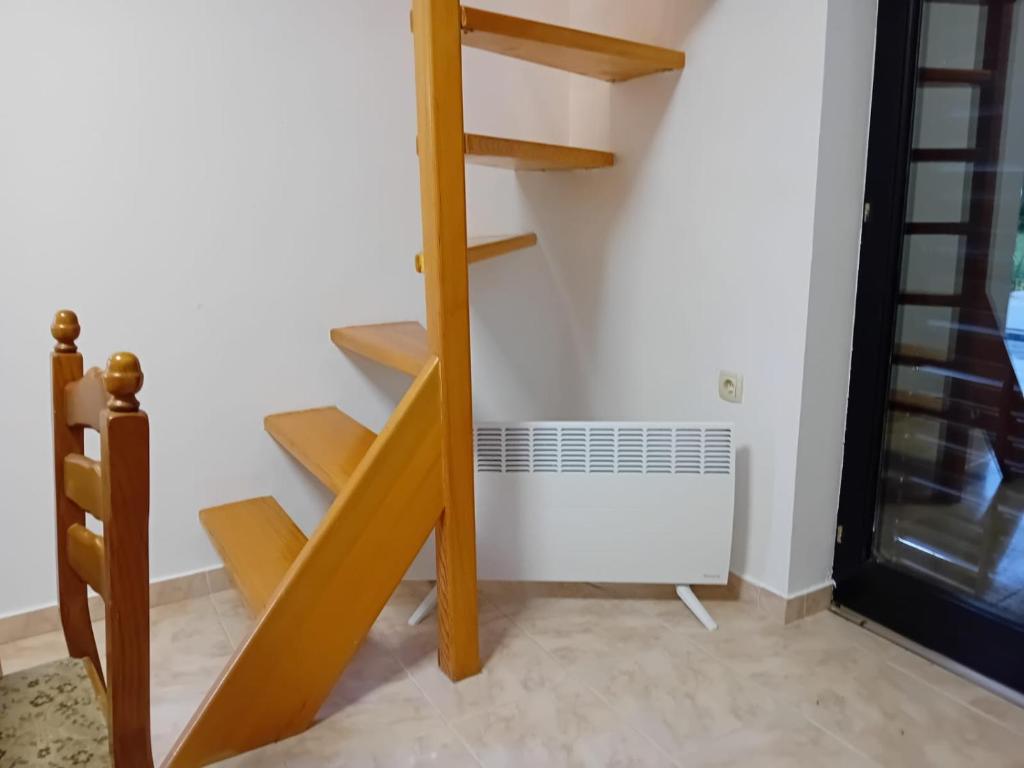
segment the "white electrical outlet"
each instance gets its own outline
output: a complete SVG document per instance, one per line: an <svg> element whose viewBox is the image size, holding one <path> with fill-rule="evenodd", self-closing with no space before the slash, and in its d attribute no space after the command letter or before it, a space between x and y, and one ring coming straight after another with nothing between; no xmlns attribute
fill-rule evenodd
<svg viewBox="0 0 1024 768"><path fill-rule="evenodd" d="M721 371L719 375L719 394L721 399L728 402L738 403L742 402L743 390L743 379L742 375L733 372Z"/></svg>

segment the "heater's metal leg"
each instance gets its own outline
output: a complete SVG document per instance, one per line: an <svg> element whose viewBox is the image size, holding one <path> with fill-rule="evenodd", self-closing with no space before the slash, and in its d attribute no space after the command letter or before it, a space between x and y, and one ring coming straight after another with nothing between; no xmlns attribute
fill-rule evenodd
<svg viewBox="0 0 1024 768"><path fill-rule="evenodd" d="M411 615L408 621L409 626L414 626L418 624L431 613L435 610L438 602L436 583L430 591Z"/></svg>
<svg viewBox="0 0 1024 768"><path fill-rule="evenodd" d="M716 622L702 604L689 586L685 585L676 585L676 591L678 596L707 630L712 631L716 630L718 626Z"/></svg>

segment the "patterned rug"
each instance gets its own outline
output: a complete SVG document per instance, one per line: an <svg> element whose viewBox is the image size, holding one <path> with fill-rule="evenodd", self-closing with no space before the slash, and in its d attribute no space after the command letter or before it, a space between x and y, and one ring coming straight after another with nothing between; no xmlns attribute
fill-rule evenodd
<svg viewBox="0 0 1024 768"><path fill-rule="evenodd" d="M109 756L107 722L82 659L66 659L0 677L0 768L20 768L34 766L41 768L66 768L70 766L87 766L91 768L109 768L112 764Z"/></svg>

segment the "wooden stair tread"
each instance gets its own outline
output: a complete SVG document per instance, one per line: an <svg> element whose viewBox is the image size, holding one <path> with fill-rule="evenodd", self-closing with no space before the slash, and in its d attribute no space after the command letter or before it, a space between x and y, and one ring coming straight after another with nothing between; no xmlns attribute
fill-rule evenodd
<svg viewBox="0 0 1024 768"><path fill-rule="evenodd" d="M306 544L307 538L272 496L267 496L200 510L199 517L252 614L259 617L293 562Z"/></svg>
<svg viewBox="0 0 1024 768"><path fill-rule="evenodd" d="M317 714L438 521L442 508L440 378L438 361L434 357L412 383L344 493L338 496L268 602L251 635L237 650L162 763L167 768L191 768L208 765L294 735L312 725ZM229 521L231 530L244 529L244 515Z"/></svg>
<svg viewBox="0 0 1024 768"><path fill-rule="evenodd" d="M463 6L461 20L463 45L517 58L579 74L612 82L621 81L665 71L680 70L685 66L685 56L683 52Z"/></svg>
<svg viewBox="0 0 1024 768"><path fill-rule="evenodd" d="M331 339L340 349L351 351L374 360L382 364L413 376L417 375L432 356L427 340L426 330L419 322L410 321L345 327L331 330Z"/></svg>
<svg viewBox="0 0 1024 768"><path fill-rule="evenodd" d="M582 170L608 167L614 164L614 155L610 152L474 134L465 134L465 148L467 163L517 170L548 171Z"/></svg>
<svg viewBox="0 0 1024 768"><path fill-rule="evenodd" d="M538 239L536 233L525 233L527 234L478 236L469 238L467 253L469 264L497 257L512 252L528 248L537 244ZM417 254L415 261L416 271L422 273L423 269L422 254Z"/></svg>
<svg viewBox="0 0 1024 768"><path fill-rule="evenodd" d="M319 408L267 416L264 421L265 429L275 440L329 489L335 493L339 493L375 439L374 433L335 407Z"/></svg>

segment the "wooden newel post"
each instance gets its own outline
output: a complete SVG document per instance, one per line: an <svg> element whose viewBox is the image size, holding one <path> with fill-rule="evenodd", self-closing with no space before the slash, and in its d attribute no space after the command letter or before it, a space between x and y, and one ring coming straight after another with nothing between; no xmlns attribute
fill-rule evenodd
<svg viewBox="0 0 1024 768"><path fill-rule="evenodd" d="M412 16L416 67L418 139L423 237L422 264L425 280L428 342L439 361L441 386L442 470L444 509L436 529L439 642L439 665L455 681L476 674L480 668L477 616L477 589L473 457L473 428L470 353L462 77L461 66L461 9L458 0L414 0Z"/></svg>

